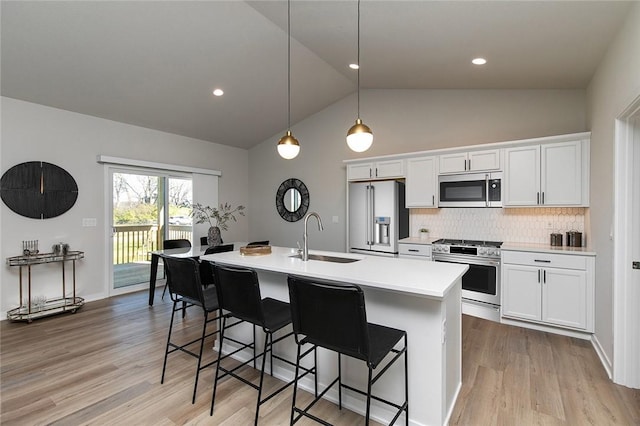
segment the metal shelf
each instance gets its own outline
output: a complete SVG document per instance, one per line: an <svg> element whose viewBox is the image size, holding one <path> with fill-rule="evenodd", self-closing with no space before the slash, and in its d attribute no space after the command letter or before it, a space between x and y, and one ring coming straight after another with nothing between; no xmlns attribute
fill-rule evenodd
<svg viewBox="0 0 640 426"><path fill-rule="evenodd" d="M15 266L19 267L20 306L7 312L8 320L32 322L34 319L67 312L75 313L75 311L84 305L84 299L80 297L76 297L76 281L75 264L76 260L84 258L84 252L80 251L70 251L65 254L46 253L26 256L27 255L10 257L6 259L6 263L10 266ZM42 303L33 303L32 298L31 267L34 265L50 263L57 263L61 263L62 281L62 293L61 297L48 300ZM66 283L65 262L72 262L72 296L67 298L66 287ZM23 269L27 269L27 297L25 303L23 297Z"/></svg>
<svg viewBox="0 0 640 426"><path fill-rule="evenodd" d="M63 298L45 301L44 306L22 306L11 310L7 312L7 317L9 320L20 321L26 321L30 322L34 319L40 318L65 312L75 313L77 309L84 305L84 299L79 297L72 298L68 296L67 298Z"/></svg>

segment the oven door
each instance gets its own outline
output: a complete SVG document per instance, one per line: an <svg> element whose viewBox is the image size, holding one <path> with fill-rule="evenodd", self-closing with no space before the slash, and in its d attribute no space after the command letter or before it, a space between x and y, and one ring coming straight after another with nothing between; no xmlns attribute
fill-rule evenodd
<svg viewBox="0 0 640 426"><path fill-rule="evenodd" d="M479 258L472 256L445 254L432 254L434 261L452 263L469 264L469 269L462 278L462 298L498 306L500 305L500 259L493 259Z"/></svg>

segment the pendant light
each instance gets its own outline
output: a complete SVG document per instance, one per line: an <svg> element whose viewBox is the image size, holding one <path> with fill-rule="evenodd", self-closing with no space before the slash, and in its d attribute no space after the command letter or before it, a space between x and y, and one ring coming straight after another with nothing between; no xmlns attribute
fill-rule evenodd
<svg viewBox="0 0 640 426"><path fill-rule="evenodd" d="M287 3L288 10L287 14L288 24L288 99L288 129L285 135L278 141L277 149L280 156L285 159L292 159L296 157L301 149L298 140L293 135L290 129L291 125L291 36L290 13L290 0Z"/></svg>
<svg viewBox="0 0 640 426"><path fill-rule="evenodd" d="M357 5L357 67L357 118L355 124L347 131L347 143L350 149L356 152L364 152L371 147L373 140L373 135L371 129L363 123L360 117L360 0L358 0Z"/></svg>

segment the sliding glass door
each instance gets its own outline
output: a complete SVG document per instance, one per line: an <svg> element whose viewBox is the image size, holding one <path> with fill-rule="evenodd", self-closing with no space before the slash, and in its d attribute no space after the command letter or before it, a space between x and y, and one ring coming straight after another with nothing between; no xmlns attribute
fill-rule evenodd
<svg viewBox="0 0 640 426"><path fill-rule="evenodd" d="M116 294L141 289L148 286L150 271L150 252L162 248L164 239L184 238L192 241L192 222L190 217L192 198L192 182L190 176L177 176L156 172L133 169L115 169L111 169L111 224L112 234L110 252L112 256L112 293ZM158 277L162 277L161 269Z"/></svg>

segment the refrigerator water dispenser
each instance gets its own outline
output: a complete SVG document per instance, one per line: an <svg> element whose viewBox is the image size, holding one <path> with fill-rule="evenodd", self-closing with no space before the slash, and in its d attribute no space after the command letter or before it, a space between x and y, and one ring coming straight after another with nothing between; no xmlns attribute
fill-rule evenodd
<svg viewBox="0 0 640 426"><path fill-rule="evenodd" d="M375 217L375 244L382 245L390 245L390 217Z"/></svg>

